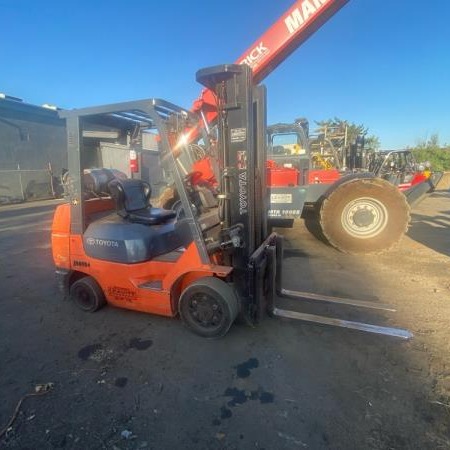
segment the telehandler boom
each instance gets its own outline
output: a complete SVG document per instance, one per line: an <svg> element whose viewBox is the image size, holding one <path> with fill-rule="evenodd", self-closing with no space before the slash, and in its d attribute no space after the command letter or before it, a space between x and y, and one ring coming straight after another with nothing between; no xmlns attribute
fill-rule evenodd
<svg viewBox="0 0 450 450"><path fill-rule="evenodd" d="M240 56L234 63L239 64L245 64L251 67L255 83L261 82L293 52L350 0L296 0L281 17ZM193 103L192 110L201 114L209 125L213 125L217 117L217 111L214 92L206 88L202 90L201 95Z"/></svg>

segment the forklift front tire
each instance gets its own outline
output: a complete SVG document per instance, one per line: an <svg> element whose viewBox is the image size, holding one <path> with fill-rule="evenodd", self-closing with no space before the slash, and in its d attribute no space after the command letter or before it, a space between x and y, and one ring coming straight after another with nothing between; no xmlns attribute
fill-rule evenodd
<svg viewBox="0 0 450 450"><path fill-rule="evenodd" d="M231 287L226 283L218 278L210 277L205 277L195 281L184 290L180 297L179 304L179 313L182 320L189 329L196 334L208 338L216 338L223 337L227 333L237 316L239 308L236 295Z"/></svg>
<svg viewBox="0 0 450 450"><path fill-rule="evenodd" d="M95 280L91 276L86 276L74 282L70 288L70 298L80 309L86 312L94 312L96 311L106 304L105 296L102 290Z"/></svg>

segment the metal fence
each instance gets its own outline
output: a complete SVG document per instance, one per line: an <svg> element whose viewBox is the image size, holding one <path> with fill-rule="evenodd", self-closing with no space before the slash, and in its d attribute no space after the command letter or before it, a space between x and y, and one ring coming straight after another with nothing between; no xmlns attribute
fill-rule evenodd
<svg viewBox="0 0 450 450"><path fill-rule="evenodd" d="M59 184L56 179L49 170L0 170L0 204L15 203L34 200L56 198L59 194Z"/></svg>

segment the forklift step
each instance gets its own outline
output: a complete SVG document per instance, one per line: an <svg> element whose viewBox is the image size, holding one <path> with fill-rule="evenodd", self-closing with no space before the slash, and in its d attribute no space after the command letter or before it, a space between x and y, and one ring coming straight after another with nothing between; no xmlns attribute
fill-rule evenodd
<svg viewBox="0 0 450 450"><path fill-rule="evenodd" d="M147 289L151 290L160 291L162 290L162 281L160 280L152 280L139 285L138 287L142 289Z"/></svg>
<svg viewBox="0 0 450 450"><path fill-rule="evenodd" d="M328 325L351 329L394 337L406 340L412 339L413 334L407 330L403 329L379 326L358 322L344 320L322 316L281 309L277 308L273 308L272 313L275 316L290 319L292 319L321 324Z"/></svg>

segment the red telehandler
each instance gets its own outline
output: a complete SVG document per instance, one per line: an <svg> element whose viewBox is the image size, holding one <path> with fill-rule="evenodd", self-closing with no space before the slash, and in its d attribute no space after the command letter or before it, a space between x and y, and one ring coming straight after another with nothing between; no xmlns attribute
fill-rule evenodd
<svg viewBox="0 0 450 450"><path fill-rule="evenodd" d="M269 217L274 224L283 227L292 226L294 219L303 218L308 229L316 238L331 244L343 252L358 253L386 250L397 242L406 231L409 219L409 208L415 206L428 194L433 192L443 173L426 174L414 160L412 153L408 150L373 152L365 156L361 138L347 149L339 148L324 138L309 139L308 124L305 118L290 124L276 124L268 127L268 185L271 190Z"/></svg>
<svg viewBox="0 0 450 450"><path fill-rule="evenodd" d="M279 226L292 226L294 219L306 218L308 228L315 235L341 251L349 253L367 253L384 251L396 244L407 231L410 218L410 205L432 189L431 180L424 180L403 194L384 179L371 172L342 175L337 170L325 172L315 169L307 158L298 157L294 149L289 156L290 162L276 163L282 157L273 153L273 142L268 151L267 178L270 191L270 205L268 212L271 224ZM346 4L348 0L298 0L245 52L237 60L237 64L247 64L252 68L254 80L260 82L281 63L328 19ZM194 102L192 110L200 114L205 124L212 128L217 118L216 96L210 89L204 89L200 97ZM191 171L202 176L210 183L217 184L211 164L211 155L195 160ZM287 127L283 130L278 130L277 134L289 133ZM269 140L273 140L273 129L269 134Z"/></svg>

